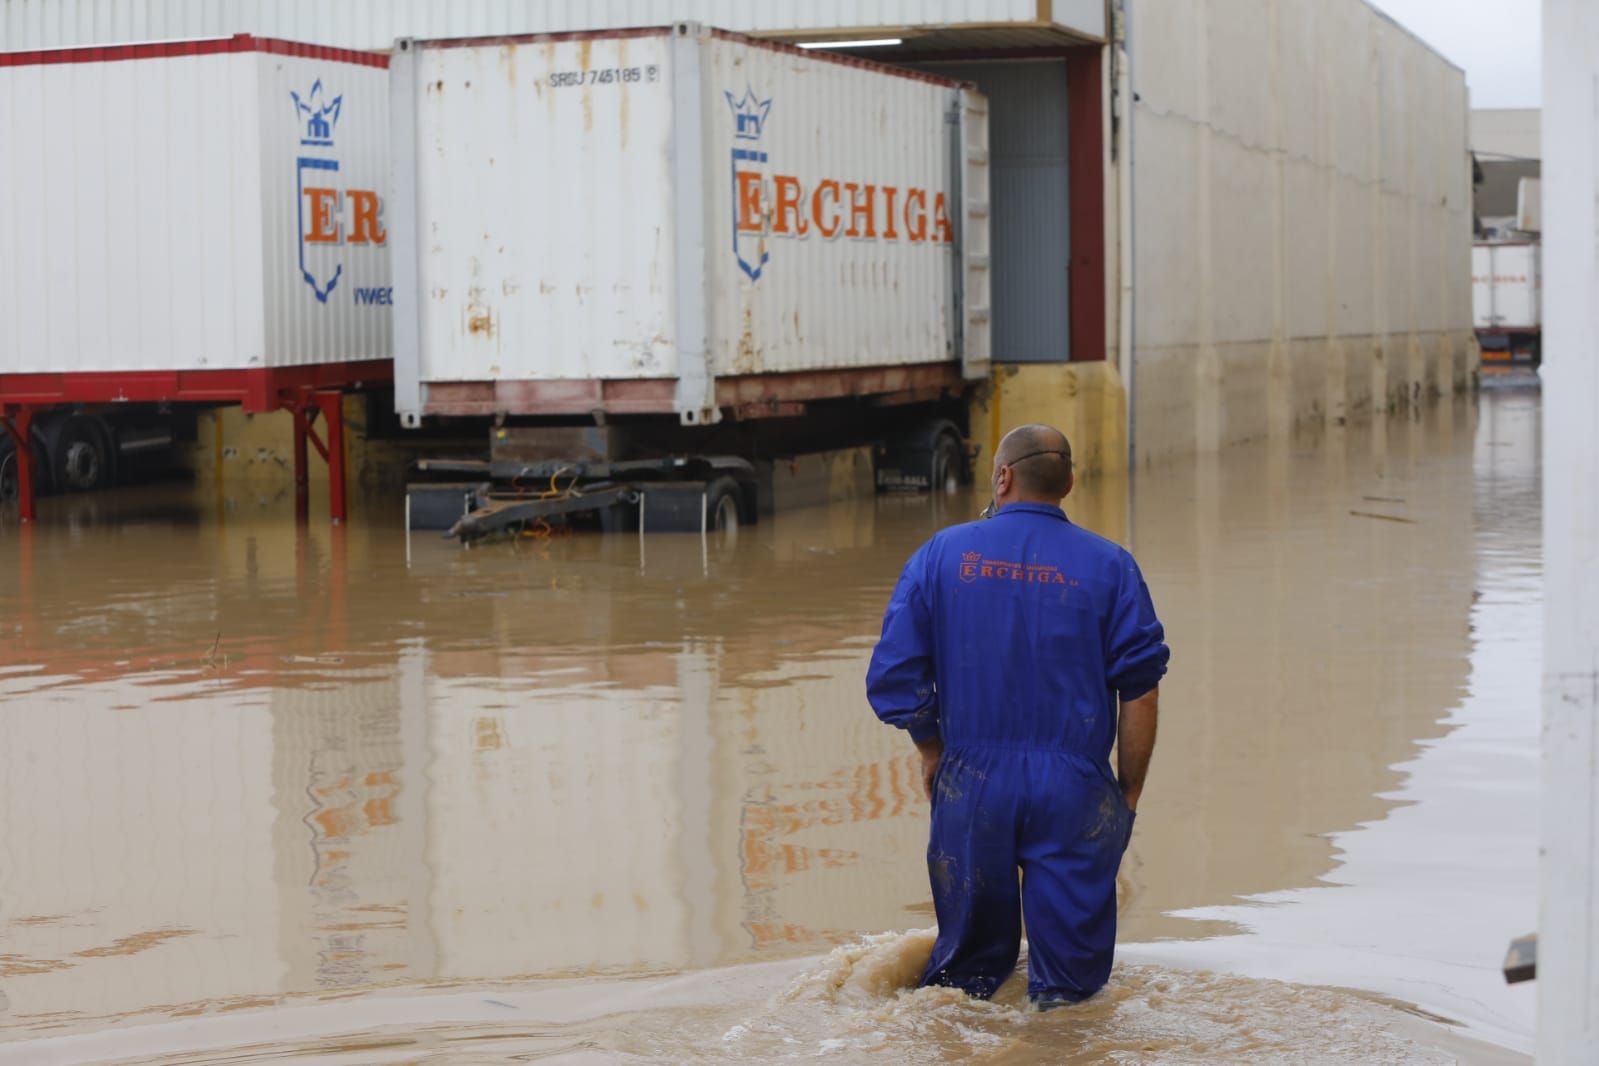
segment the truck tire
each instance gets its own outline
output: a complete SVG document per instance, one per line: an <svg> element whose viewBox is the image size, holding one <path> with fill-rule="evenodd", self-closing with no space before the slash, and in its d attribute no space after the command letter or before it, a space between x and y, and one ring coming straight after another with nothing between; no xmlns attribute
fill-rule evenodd
<svg viewBox="0 0 1599 1066"><path fill-rule="evenodd" d="M0 502L9 505L17 499L18 489L18 472L14 441L4 429L0 429ZM45 460L47 453L42 435L36 428L33 432L33 447L36 495L43 495L51 491L51 472Z"/></svg>
<svg viewBox="0 0 1599 1066"><path fill-rule="evenodd" d="M706 531L720 545L729 546L736 542L742 522L742 492L738 483L733 477L718 477L709 483L706 490Z"/></svg>
<svg viewBox="0 0 1599 1066"><path fill-rule="evenodd" d="M108 486L113 482L113 456L109 433L98 419L79 413L53 419L45 434L52 483L59 491L88 491Z"/></svg>
<svg viewBox="0 0 1599 1066"><path fill-rule="evenodd" d="M934 441L930 461L929 491L935 494L952 495L970 480L966 468L965 453L958 436L951 432L941 432Z"/></svg>

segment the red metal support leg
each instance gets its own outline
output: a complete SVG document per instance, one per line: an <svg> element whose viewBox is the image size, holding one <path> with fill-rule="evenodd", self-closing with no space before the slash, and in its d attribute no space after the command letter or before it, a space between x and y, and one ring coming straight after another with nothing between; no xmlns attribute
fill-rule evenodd
<svg viewBox="0 0 1599 1066"><path fill-rule="evenodd" d="M32 444L32 430L33 410L28 407L19 407L8 417L0 416L0 422L13 440L17 475L17 487L20 518L23 523L33 523L36 519L36 474Z"/></svg>
<svg viewBox="0 0 1599 1066"><path fill-rule="evenodd" d="M337 392L320 392L315 395L317 403L322 412L326 431L326 445L323 453L328 465L330 519L335 524L343 524L346 519L346 479L342 405L344 394Z"/></svg>
<svg viewBox="0 0 1599 1066"><path fill-rule="evenodd" d="M297 407L290 407L290 413L294 423L293 450L295 508L296 522L307 523L309 512L308 457L307 441L310 430L307 415Z"/></svg>

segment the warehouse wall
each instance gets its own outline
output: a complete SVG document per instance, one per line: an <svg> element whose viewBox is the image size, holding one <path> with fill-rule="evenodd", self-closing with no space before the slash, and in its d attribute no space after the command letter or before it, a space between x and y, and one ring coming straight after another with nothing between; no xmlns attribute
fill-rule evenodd
<svg viewBox="0 0 1599 1066"><path fill-rule="evenodd" d="M1295 423L1397 409L1468 385L1474 352L1469 303L1470 187L1467 154L1467 96L1463 73L1360 0L1140 0L1132 5L1135 303L1133 434L1140 463L1290 430Z"/></svg>

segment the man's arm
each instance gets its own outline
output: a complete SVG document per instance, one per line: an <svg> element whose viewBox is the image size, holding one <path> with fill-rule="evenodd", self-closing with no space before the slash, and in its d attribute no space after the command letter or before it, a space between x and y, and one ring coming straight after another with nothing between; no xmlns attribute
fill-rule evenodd
<svg viewBox="0 0 1599 1066"><path fill-rule="evenodd" d="M885 613L881 637L873 653L867 676L867 698L880 720L907 731L921 754L924 788L931 800L933 778L942 752L933 656L933 638L931 613L919 581L927 548L925 544L907 563Z"/></svg>
<svg viewBox="0 0 1599 1066"><path fill-rule="evenodd" d="M1136 809L1144 784L1156 739L1157 730L1159 686L1141 696L1121 703L1117 737L1118 760L1118 780L1129 808Z"/></svg>

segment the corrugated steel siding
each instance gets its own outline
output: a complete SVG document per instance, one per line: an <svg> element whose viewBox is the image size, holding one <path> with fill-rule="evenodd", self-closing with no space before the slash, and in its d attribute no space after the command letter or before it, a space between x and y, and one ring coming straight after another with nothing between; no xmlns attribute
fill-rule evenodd
<svg viewBox="0 0 1599 1066"><path fill-rule="evenodd" d="M892 76L783 51L716 39L706 65L707 175L710 209L711 350L714 373L725 375L933 362L954 358L951 313L955 257L953 244L936 239L933 217L939 197L949 218L959 209L951 194L953 136L945 118L954 93L943 84ZM763 232L734 235L736 171L763 173L761 200ZM764 114L758 139L736 137L733 100L744 101L748 92ZM802 210L776 217L776 182L780 176L797 182ZM822 237L814 201L822 195L821 223L831 223L833 198L820 185L837 182L837 233ZM731 153L739 149L764 153L766 162L733 161ZM852 220L850 204L871 210ZM912 207L913 190L920 190L922 209ZM919 224L924 238L912 238Z"/></svg>
<svg viewBox="0 0 1599 1066"><path fill-rule="evenodd" d="M422 381L452 381L672 377L678 372L672 322L674 240L669 163L673 125L666 35L422 50L417 69L417 170ZM557 86L560 77L619 69L638 72L639 81Z"/></svg>
<svg viewBox="0 0 1599 1066"><path fill-rule="evenodd" d="M924 64L931 72L976 83L990 101L990 145L992 196L992 358L1005 362L1057 362L1069 360L1069 266L1069 172L1067 150L1067 87L1063 60Z"/></svg>
<svg viewBox="0 0 1599 1066"><path fill-rule="evenodd" d="M249 33L358 49L387 49L399 37L431 38L666 25L686 18L733 30L770 32L822 28L1028 23L1037 18L1036 0L340 0L92 0L0 0L0 49L8 50ZM1102 32L1102 16L1090 9L1098 0L1071 0L1075 28L1090 33Z"/></svg>
<svg viewBox="0 0 1599 1066"><path fill-rule="evenodd" d="M0 373L246 368L387 357L390 353L388 307L356 305L356 289L388 286L387 248L336 246L319 253L325 274L341 273L327 303L318 300L300 271L295 171L304 148L291 87L307 97L315 80L344 99L332 147L315 151L338 158L337 187L382 190L387 186L386 72L374 67L245 52L111 61L0 67L0 145Z"/></svg>
<svg viewBox="0 0 1599 1066"><path fill-rule="evenodd" d="M265 305L265 359L270 366L387 358L393 353L388 229L393 224L380 209L375 216L357 217L362 195L375 194L380 204L386 200L389 181L388 73L380 68L264 53L255 57L261 68L258 130L263 210ZM340 237L324 246L305 240L305 260L316 283L301 268L302 236L315 232L311 201L297 187L297 174L302 185L335 189L338 211L331 224ZM306 119L291 93L317 107L311 94L319 83L323 102L339 101L329 145L305 145ZM402 293L402 304L413 298Z"/></svg>
<svg viewBox="0 0 1599 1066"><path fill-rule="evenodd" d="M421 377L423 382L672 378L679 373L673 170L673 69L666 35L422 49L416 78ZM701 42L707 266L705 280L711 370L721 375L934 362L952 358L950 329L953 247L934 238L935 197L948 195L952 142L945 115L953 90L943 83L882 73L776 49L709 37ZM761 207L735 246L736 172L762 170ZM798 235L798 218L773 219L777 175L797 181L809 233ZM850 237L847 183L873 187L873 220ZM736 104L759 112L758 137L735 138ZM824 238L811 220L820 183L839 183L821 199L824 226L837 222L835 236ZM888 231L887 186L896 189L893 232ZM734 150L764 152L766 162L734 158ZM611 71L625 71L623 81L593 81ZM911 189L921 190L915 210L908 205Z"/></svg>
<svg viewBox="0 0 1599 1066"><path fill-rule="evenodd" d="M253 54L220 54L122 63L74 63L0 68L0 191L0 372L99 371L264 365L259 152L256 142L257 71Z"/></svg>

